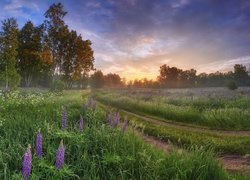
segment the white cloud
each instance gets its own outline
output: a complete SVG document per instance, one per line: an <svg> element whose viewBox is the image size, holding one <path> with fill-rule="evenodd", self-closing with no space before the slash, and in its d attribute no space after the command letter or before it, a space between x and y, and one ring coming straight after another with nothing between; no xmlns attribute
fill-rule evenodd
<svg viewBox="0 0 250 180"><path fill-rule="evenodd" d="M216 61L211 63L200 65L199 64L198 69L197 67L198 72L211 72L220 71L225 72L233 69L233 66L236 64L242 64L248 67L249 65L250 67L250 56L242 56L244 57L240 57L232 59L224 60L220 61Z"/></svg>

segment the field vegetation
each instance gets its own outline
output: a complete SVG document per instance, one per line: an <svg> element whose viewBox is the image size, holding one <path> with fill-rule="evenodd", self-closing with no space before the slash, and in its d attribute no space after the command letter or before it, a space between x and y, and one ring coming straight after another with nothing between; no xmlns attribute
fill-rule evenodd
<svg viewBox="0 0 250 180"><path fill-rule="evenodd" d="M87 106L86 95L90 92L70 91L63 94L57 94L44 92L34 93L15 92L8 94L1 94L0 102L1 106L0 155L0 179L22 179L22 159L28 145L31 144L32 160L32 170L30 175L30 179L212 179L230 179L229 175L213 157L214 156L211 150L206 151L202 148L196 147L190 148L188 153L180 151L173 152L167 155L145 143L129 127L123 134L119 125L115 128L111 127L107 122L105 111L97 105L96 109ZM63 140L65 148L65 160L63 166L59 169L55 167L56 153L61 140ZM35 138L40 128L43 139L42 158L37 157L35 153ZM62 106L65 107L67 114L67 122L66 129L62 131ZM79 115L83 115L84 125L83 131L79 130ZM239 175L234 178L244 178Z"/></svg>
<svg viewBox="0 0 250 180"><path fill-rule="evenodd" d="M232 92L225 89L217 91L205 92L203 95L201 91L197 94L187 91L179 92L175 93L170 91L153 90L149 91L141 90L136 91L124 90L117 90L113 91L103 90L95 93L95 98L106 104L137 113L157 117L164 121L168 121L185 123L191 125L195 125L207 127L212 129L233 130L250 130L250 101L249 97L240 91Z"/></svg>

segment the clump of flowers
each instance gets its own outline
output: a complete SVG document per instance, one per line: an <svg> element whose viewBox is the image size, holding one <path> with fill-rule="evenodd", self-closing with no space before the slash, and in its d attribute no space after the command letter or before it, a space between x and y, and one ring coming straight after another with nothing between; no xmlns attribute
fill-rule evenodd
<svg viewBox="0 0 250 180"><path fill-rule="evenodd" d="M122 129L122 133L125 133L125 131L128 125L128 120L126 115L125 118L125 119L123 123L122 127L121 131Z"/></svg>
<svg viewBox="0 0 250 180"><path fill-rule="evenodd" d="M22 175L24 180L27 180L29 177L31 172L32 162L31 146L29 144L24 155L22 165Z"/></svg>
<svg viewBox="0 0 250 180"><path fill-rule="evenodd" d="M63 106L62 109L62 130L65 130L67 125L67 113L65 108Z"/></svg>
<svg viewBox="0 0 250 180"><path fill-rule="evenodd" d="M79 128L82 133L83 129L84 124L82 116L80 115Z"/></svg>
<svg viewBox="0 0 250 180"><path fill-rule="evenodd" d="M39 130L36 137L36 147L35 148L37 157L41 158L42 156L42 135L40 131L42 129L39 129Z"/></svg>
<svg viewBox="0 0 250 180"><path fill-rule="evenodd" d="M59 147L56 153L56 159L55 166L58 170L59 169L63 166L64 162L64 158L65 150L63 143L63 140L61 140Z"/></svg>

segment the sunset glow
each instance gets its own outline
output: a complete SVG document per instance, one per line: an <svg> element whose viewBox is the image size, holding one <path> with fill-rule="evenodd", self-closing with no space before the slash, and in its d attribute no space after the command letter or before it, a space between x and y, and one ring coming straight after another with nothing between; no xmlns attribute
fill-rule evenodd
<svg viewBox="0 0 250 180"><path fill-rule="evenodd" d="M68 12L65 20L69 27L76 30L83 35L84 39L90 39L93 45L95 60L95 67L106 73L112 72L117 73L129 80L144 77L151 79L155 79L159 73L159 67L164 64L185 69L195 68L199 73L231 70L233 64L240 63L248 66L250 62L250 31L249 27L250 11L250 2L242 0L237 1L233 0L222 1L206 0L202 1L194 0L158 0L154 1L148 0L131 0L117 1L113 0L103 1L99 0L71 1L61 0ZM37 25L43 22L43 13L49 6L52 1L16 0L0 1L0 20L13 16L17 18L20 27L28 20L32 20Z"/></svg>

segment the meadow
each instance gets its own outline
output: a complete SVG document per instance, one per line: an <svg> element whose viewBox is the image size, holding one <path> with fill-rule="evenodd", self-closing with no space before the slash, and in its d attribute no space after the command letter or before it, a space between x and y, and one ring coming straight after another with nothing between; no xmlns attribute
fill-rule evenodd
<svg viewBox="0 0 250 180"><path fill-rule="evenodd" d="M0 116L1 120L0 139L0 179L22 179L22 162L26 154L28 145L31 147L32 163L30 175L27 179L233 179L247 179L248 176L232 175L225 171L220 162L214 158L214 154L212 149L205 149L199 146L190 146L187 151L176 151L166 154L162 151L153 147L145 142L135 132L136 130L130 126L123 132L120 124L110 125L107 119L107 112L100 107L99 102L95 108L95 101L89 102L89 91L67 91L62 94L58 94L47 92L21 92L17 91L6 94L1 92L0 105L1 109ZM58 148L62 139L65 149L65 153L64 162L59 169L56 165L57 160L56 153ZM36 156L36 136L41 128L42 140L42 157ZM81 114L83 118L82 132L79 123ZM64 109L62 112L62 105Z"/></svg>
<svg viewBox="0 0 250 180"><path fill-rule="evenodd" d="M189 151L190 147L201 147L207 151L213 150L216 159L222 159L225 168L231 172L238 172L246 174L250 173L249 158L250 150L249 111L249 88L241 88L236 91L230 91L224 88L198 88L196 89L165 89L160 90L148 89L120 89L112 90L108 89L96 90L92 92L94 98L98 100L102 108L108 112L111 108L114 111L120 111L121 116L128 117L130 126L140 132L146 137L152 137L154 142L159 149L165 149L161 146L168 146L167 151L173 149L178 150L185 150ZM229 160L228 162L227 157L233 157Z"/></svg>
<svg viewBox="0 0 250 180"><path fill-rule="evenodd" d="M249 89L245 88L234 91L227 90L226 88L203 88L199 89L190 89L156 90L115 90L111 91L107 90L98 91L95 93L95 97L102 102L115 107L144 115L153 116L164 121L169 121L179 123L183 123L186 125L200 126L212 129L231 130L250 130L250 102Z"/></svg>

